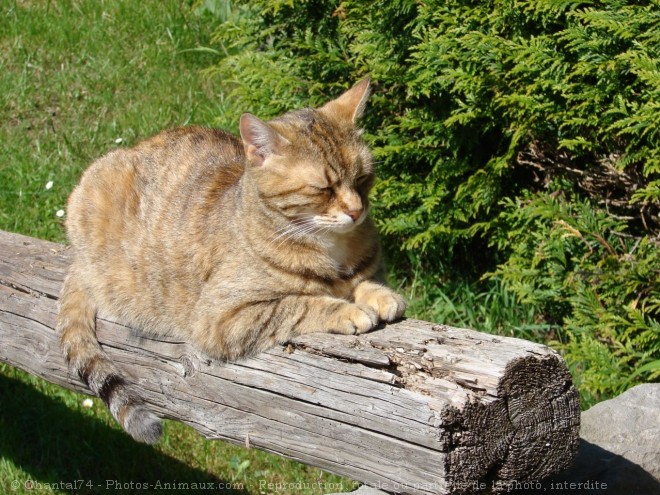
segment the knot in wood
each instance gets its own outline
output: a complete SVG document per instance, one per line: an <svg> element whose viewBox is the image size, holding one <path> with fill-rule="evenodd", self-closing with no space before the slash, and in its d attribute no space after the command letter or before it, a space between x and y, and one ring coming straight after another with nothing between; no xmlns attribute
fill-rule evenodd
<svg viewBox="0 0 660 495"><path fill-rule="evenodd" d="M200 365L200 360L196 355L192 354L184 354L179 359L181 366L181 375L185 378L192 377L196 375L199 369Z"/></svg>
<svg viewBox="0 0 660 495"><path fill-rule="evenodd" d="M43 340L40 339L35 343L34 350L37 356L45 356L49 353L50 349L49 345Z"/></svg>

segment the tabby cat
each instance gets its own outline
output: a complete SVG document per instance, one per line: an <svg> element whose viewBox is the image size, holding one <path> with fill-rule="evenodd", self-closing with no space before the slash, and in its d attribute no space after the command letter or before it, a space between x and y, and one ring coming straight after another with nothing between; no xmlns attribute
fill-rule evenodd
<svg viewBox="0 0 660 495"><path fill-rule="evenodd" d="M370 88L368 78L320 108L294 111L266 123L249 113L240 117L240 139L226 132L198 127L179 128L163 132L129 149L114 150L91 165L69 198L66 228L75 255L61 294L57 327L68 366L107 404L114 417L136 440L153 443L161 436L160 420L145 408L136 391L100 348L95 333L95 314L100 313L151 333L175 335L188 341L212 358L231 360L259 352L301 334L313 332L356 334L372 330L380 321L391 322L404 314L405 300L385 285L376 230L368 216L368 193L374 182L373 160L356 124L364 109Z"/></svg>

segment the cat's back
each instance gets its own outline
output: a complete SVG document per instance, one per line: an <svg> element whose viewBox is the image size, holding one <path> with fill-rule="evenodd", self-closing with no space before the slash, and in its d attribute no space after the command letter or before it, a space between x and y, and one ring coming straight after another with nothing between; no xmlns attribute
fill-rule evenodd
<svg viewBox="0 0 660 495"><path fill-rule="evenodd" d="M166 130L129 148L117 149L96 160L84 173L79 184L69 198L66 222L67 233L78 258L101 276L123 276L121 268L137 273L145 271L154 263L155 252L162 253L169 246L180 251L180 238L190 238L190 230L195 228L196 219L203 216L200 208L218 205L239 180L244 170L243 146L239 139L223 131L194 126Z"/></svg>
<svg viewBox="0 0 660 495"><path fill-rule="evenodd" d="M114 175L120 168L129 181L135 181L134 186L144 201L153 201L149 204L152 209L159 198L167 198L174 194L182 197L188 195L194 196L196 191L200 191L210 183L218 190L229 188L237 182L243 171L244 154L242 142L236 137L222 130L193 126L168 129L139 143L135 147L118 151L107 156L112 159L98 164L100 171ZM90 169L94 170L95 164Z"/></svg>
<svg viewBox="0 0 660 495"><path fill-rule="evenodd" d="M239 178L243 169L244 153L241 141L235 136L221 130L195 126L170 128L140 142L131 148L123 148L114 150L97 160L85 171L77 188L85 190L95 189L108 192L118 187L119 193L130 186L138 193L149 194L155 189L162 195L164 187L175 184L180 185L191 179L217 178L224 180L228 187ZM112 183L115 188L107 187ZM116 192L109 196L117 196Z"/></svg>
<svg viewBox="0 0 660 495"><path fill-rule="evenodd" d="M140 321L146 325L155 314L186 316L184 309L192 307L214 246L207 241L209 214L226 215L231 207L222 205L231 201L232 194L244 171L243 143L235 137L222 131L198 127L182 127L168 130L145 140L130 148L114 150L96 161L88 168L69 198L66 222L67 233L75 252L76 263L86 286L100 307L115 315L126 313L133 322ZM163 300L178 304L169 310L163 306Z"/></svg>
<svg viewBox="0 0 660 495"><path fill-rule="evenodd" d="M123 151L132 152L138 157L145 160L140 161L139 166L146 168L162 166L168 167L175 163L180 170L195 168L205 168L216 165L228 165L243 161L243 146L239 138L222 130L196 126L187 126L168 129L142 141L132 148Z"/></svg>
<svg viewBox="0 0 660 495"><path fill-rule="evenodd" d="M67 228L72 245L82 247L94 238L100 245L105 238L119 239L140 234L151 224L159 223L164 215L170 217L178 212L183 213L194 207L193 203L201 198L206 190L212 190L216 199L237 183L243 172L243 146L239 139L225 131L195 126L188 126L166 130L139 143L134 147L114 150L96 161L85 171L80 182L69 198L67 214Z"/></svg>

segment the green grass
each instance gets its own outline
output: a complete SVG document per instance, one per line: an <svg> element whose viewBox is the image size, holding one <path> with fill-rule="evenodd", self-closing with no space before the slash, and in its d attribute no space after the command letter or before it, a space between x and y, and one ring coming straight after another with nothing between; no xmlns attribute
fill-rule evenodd
<svg viewBox="0 0 660 495"><path fill-rule="evenodd" d="M530 340L543 343L547 343L561 338L561 327L538 320L540 312L531 306L521 304L512 293L508 291L497 281L480 284L456 283L446 286L417 274L409 285L408 296L410 303L408 312L418 318L459 327L477 329L484 332Z"/></svg>
<svg viewBox="0 0 660 495"><path fill-rule="evenodd" d="M209 54L184 51L206 42L206 35L212 27L210 19L191 15L189 9L174 1L162 2L34 1L3 5L0 21L0 107L3 113L0 123L0 181L1 185L0 228L44 238L63 240L63 231L55 213L61 208L81 172L93 159L115 147L129 145L163 128L190 123L210 123L219 111L220 89L204 83L198 72L212 61ZM46 182L53 180L53 188L46 192Z"/></svg>
<svg viewBox="0 0 660 495"><path fill-rule="evenodd" d="M194 14L188 4L174 0L160 1L35 1L0 2L0 229L57 241L65 241L61 218L56 215L85 167L95 158L118 146L127 146L164 128L191 123L210 125L222 112L222 89L200 77L200 71L212 63L212 54L189 50L207 44L215 19ZM0 365L0 493L32 494L30 482L41 493L106 493L106 479L125 483L240 483L244 489L237 492L255 494L269 491L262 483L320 483L331 491L350 491L353 482L283 458L217 441L208 442L180 423L166 422L164 439L154 447L137 444L121 431L98 400L91 409L82 406L83 397L5 365ZM281 489L278 493L319 493L319 489ZM85 482L76 490L52 484ZM135 489L123 489L122 493L151 493Z"/></svg>

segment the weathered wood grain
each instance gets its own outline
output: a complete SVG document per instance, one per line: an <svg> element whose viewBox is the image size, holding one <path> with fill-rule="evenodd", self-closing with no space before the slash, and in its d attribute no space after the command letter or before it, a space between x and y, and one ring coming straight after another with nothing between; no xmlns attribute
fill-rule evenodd
<svg viewBox="0 0 660 495"><path fill-rule="evenodd" d="M508 482L538 479L566 468L575 456L578 443L579 413L578 397L563 360L551 349L535 343L408 319L362 336L312 335L237 363L211 362L185 342L150 338L124 326L99 318L97 332L104 349L141 389L146 403L158 414L188 423L207 438L222 439L266 450L341 474L387 491L426 494L463 493L482 483L505 489ZM77 377L70 376L61 355L54 330L58 294L69 262L65 246L0 231L0 360L60 385L84 393L90 393Z"/></svg>

